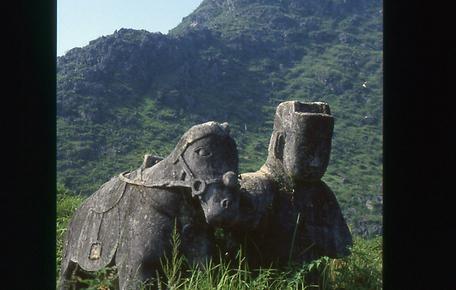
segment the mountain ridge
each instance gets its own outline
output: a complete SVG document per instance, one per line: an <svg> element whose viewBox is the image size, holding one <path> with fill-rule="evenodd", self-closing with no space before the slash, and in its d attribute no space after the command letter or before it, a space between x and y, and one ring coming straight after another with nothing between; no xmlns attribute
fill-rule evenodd
<svg viewBox="0 0 456 290"><path fill-rule="evenodd" d="M335 191L344 212L355 231L367 235L381 233L382 107L382 43L381 2L364 0L352 1L206 1L167 34L153 33L144 30L120 29L110 35L93 40L86 47L73 49L57 59L57 181L77 193L89 194L116 173L137 167L145 153L167 155L181 134L193 124L211 120L230 123L239 148L241 172L254 171L265 161L275 108L282 101L293 99L304 101L324 101L329 103L335 118L335 127L330 165L324 179ZM195 20L205 18L206 24L191 25ZM328 4L346 9L327 9ZM226 10L227 5L232 5L232 10Z"/></svg>

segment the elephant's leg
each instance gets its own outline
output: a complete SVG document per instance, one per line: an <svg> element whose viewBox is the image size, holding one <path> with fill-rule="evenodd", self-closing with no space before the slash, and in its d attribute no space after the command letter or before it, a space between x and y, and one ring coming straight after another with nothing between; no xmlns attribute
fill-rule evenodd
<svg viewBox="0 0 456 290"><path fill-rule="evenodd" d="M75 281L75 285L73 289L77 290L82 289L87 289L88 286L87 283L83 282L85 280L91 280L96 278L95 272L88 272L84 270L78 265L77 265L73 275Z"/></svg>
<svg viewBox="0 0 456 290"><path fill-rule="evenodd" d="M138 289L142 282L155 277L157 265L160 265L160 257L167 251L174 222L167 216L157 211L155 208L157 201L148 200L153 196L158 199L156 192L149 194L141 194L138 192L132 192L136 195L130 199L130 203L125 211L128 213L122 225L122 231L121 235L115 256L115 264L117 265L120 289L122 290L131 289Z"/></svg>
<svg viewBox="0 0 456 290"><path fill-rule="evenodd" d="M130 259L129 263L124 263L117 266L118 267L119 285L119 289L122 290L141 289L141 286L147 285L147 289L157 289L156 281L154 281L159 270L160 264L158 263L152 263L153 265L148 261L144 261L138 258L139 259Z"/></svg>
<svg viewBox="0 0 456 290"><path fill-rule="evenodd" d="M129 260L117 265L119 284L119 289L122 290L140 289L141 282L138 277L137 272L139 271L140 265L140 261L133 261L129 259Z"/></svg>
<svg viewBox="0 0 456 290"><path fill-rule="evenodd" d="M118 271L119 283L121 290L139 289L142 284L157 277L157 271L160 271L161 267L160 259L167 249L164 245L169 237L165 238L163 231L145 228L140 235L134 235L122 244L116 255L116 263Z"/></svg>
<svg viewBox="0 0 456 290"><path fill-rule="evenodd" d="M60 278L59 285L58 289L63 290L72 290L83 289L87 288L87 285L79 280L91 279L95 276L85 271L80 268L78 264L70 260L66 267L62 267L62 270Z"/></svg>
<svg viewBox="0 0 456 290"><path fill-rule="evenodd" d="M59 282L58 289L63 290L70 290L73 283L72 278L73 275L78 265L70 260L61 267L61 270Z"/></svg>

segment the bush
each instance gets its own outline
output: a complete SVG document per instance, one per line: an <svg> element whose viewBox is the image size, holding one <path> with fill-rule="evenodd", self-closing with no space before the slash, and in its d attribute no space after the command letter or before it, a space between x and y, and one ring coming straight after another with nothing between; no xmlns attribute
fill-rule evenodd
<svg viewBox="0 0 456 290"><path fill-rule="evenodd" d="M75 210L77 209L84 199L84 197L79 195L75 195L70 192L66 187L58 183L57 188L57 204L56 233L56 273L57 280L58 279L60 271L60 266L62 257L63 245L64 237L70 220Z"/></svg>

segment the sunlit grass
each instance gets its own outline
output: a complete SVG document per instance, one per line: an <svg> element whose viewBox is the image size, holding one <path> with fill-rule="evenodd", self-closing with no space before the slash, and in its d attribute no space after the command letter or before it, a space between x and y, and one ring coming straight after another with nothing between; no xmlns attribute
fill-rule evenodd
<svg viewBox="0 0 456 290"><path fill-rule="evenodd" d="M188 290L193 289L268 289L272 290L295 289L334 289L373 290L382 288L382 237L366 240L355 236L352 255L341 259L332 259L324 257L312 262L299 265L294 265L281 269L270 268L258 269L250 269L240 248L235 265L220 258L221 263L216 263L210 260L201 268L189 265L184 257L179 254L179 247L181 242L178 234L175 230L172 239L172 254L162 260L163 275L143 284L142 289L151 289L158 286L162 289ZM62 240L73 211L83 202L83 197L72 195L60 186L57 201L57 279L60 266L62 251ZM116 269L107 268L96 272L93 279L88 279L81 281L86 283L88 289L113 289L117 282Z"/></svg>

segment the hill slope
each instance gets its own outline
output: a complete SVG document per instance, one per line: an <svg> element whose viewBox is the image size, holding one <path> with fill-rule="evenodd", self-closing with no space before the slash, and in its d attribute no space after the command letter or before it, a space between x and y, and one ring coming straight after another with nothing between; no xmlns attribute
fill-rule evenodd
<svg viewBox="0 0 456 290"><path fill-rule="evenodd" d="M73 49L57 60L57 167L58 181L77 193L90 194L114 174L138 167L144 153L153 153L164 156L170 152L179 138L191 125L210 120L230 122L240 153L241 172L254 171L265 161L275 108L279 102L293 99L305 101L327 101L335 118L333 146L329 167L324 179L334 190L353 231L365 235L377 234L381 232L382 112L382 27L381 2L364 0L281 0L204 0L198 8L167 35L139 30L121 29L110 35L93 40L86 47Z"/></svg>

